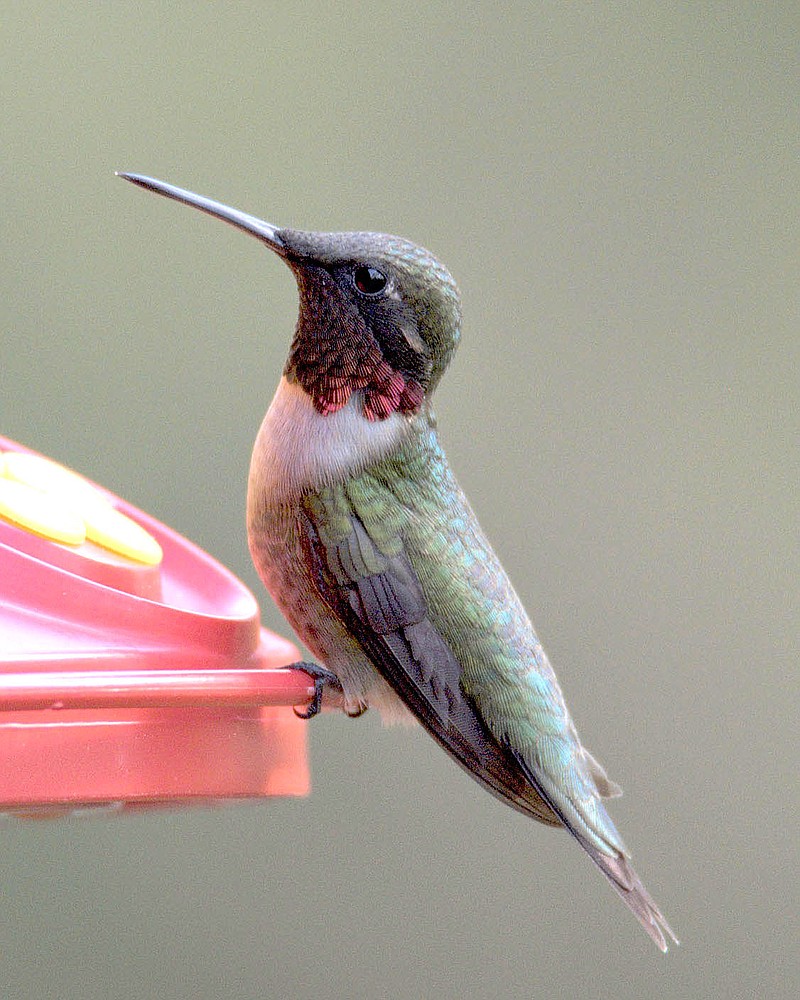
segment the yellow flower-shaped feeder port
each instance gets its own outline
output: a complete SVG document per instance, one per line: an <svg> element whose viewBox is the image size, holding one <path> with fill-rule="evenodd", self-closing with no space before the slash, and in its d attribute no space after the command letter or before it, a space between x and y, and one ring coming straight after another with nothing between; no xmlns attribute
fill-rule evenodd
<svg viewBox="0 0 800 1000"><path fill-rule="evenodd" d="M31 453L8 451L0 453L0 517L37 535L67 546L79 546L88 541L106 550L141 564L158 566L163 558L161 547L153 536L133 520L112 506L103 494L77 473L49 459Z"/></svg>

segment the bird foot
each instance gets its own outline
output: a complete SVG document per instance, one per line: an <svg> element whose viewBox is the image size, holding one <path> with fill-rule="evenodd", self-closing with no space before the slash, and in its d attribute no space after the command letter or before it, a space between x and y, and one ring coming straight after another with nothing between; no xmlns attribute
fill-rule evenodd
<svg viewBox="0 0 800 1000"><path fill-rule="evenodd" d="M317 664L306 662L299 662L288 665L287 669L301 670L310 676L314 683L314 693L307 709L303 710L293 706L294 714L299 718L307 720L317 715L321 710L323 695L326 687L332 688L338 692L342 692L341 684L334 673Z"/></svg>

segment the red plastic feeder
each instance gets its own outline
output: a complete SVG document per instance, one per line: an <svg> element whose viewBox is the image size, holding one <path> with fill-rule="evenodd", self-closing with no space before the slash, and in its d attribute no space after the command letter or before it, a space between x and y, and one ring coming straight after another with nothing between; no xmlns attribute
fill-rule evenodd
<svg viewBox="0 0 800 1000"><path fill-rule="evenodd" d="M309 704L314 685L304 672L279 668L300 659L296 647L260 626L258 607L249 589L210 556L167 527L117 497L0 436L0 811L50 815L92 804L130 808L231 798L308 794L309 784L305 723L295 717L291 706ZM75 509L86 506L85 541L74 531Z"/></svg>

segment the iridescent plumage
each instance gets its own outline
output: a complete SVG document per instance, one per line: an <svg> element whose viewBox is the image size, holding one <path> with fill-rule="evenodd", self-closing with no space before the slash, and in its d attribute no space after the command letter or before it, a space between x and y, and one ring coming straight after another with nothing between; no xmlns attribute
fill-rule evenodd
<svg viewBox="0 0 800 1000"><path fill-rule="evenodd" d="M610 881L661 949L674 934L629 864L626 849L602 801L620 792L580 741L554 673L528 617L452 473L438 441L430 400L461 336L458 289L446 269L426 251L396 237L367 233L325 234L279 229L181 190L135 175L133 181L214 214L253 234L286 260L299 282L300 314L284 375L255 442L248 492L248 536L255 565L273 598L308 649L338 678L351 714L373 705L389 718L412 714L477 781L515 808L547 824L566 827Z"/></svg>

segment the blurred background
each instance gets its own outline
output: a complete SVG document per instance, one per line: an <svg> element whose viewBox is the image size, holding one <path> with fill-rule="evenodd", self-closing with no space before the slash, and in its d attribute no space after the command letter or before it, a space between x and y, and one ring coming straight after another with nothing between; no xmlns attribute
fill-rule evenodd
<svg viewBox="0 0 800 1000"><path fill-rule="evenodd" d="M798 237L797 4L450 5L241 3L236 5L35 3L5 5L0 69L3 200L0 428L4 434L78 469L192 538L240 575L260 598L266 625L287 633L249 564L242 513L250 447L282 366L297 312L294 282L280 261L226 226L116 180L115 168L150 173L286 226L392 231L434 249L460 282L464 303L463 344L438 394L439 425L453 465L538 627L585 741L627 793L612 809L643 877L684 943L662 957L568 837L527 821L482 792L422 733L328 715L310 725L314 791L309 799L119 819L2 824L0 987L11 998L502 997L787 997L796 989L797 820L796 737Z"/></svg>

